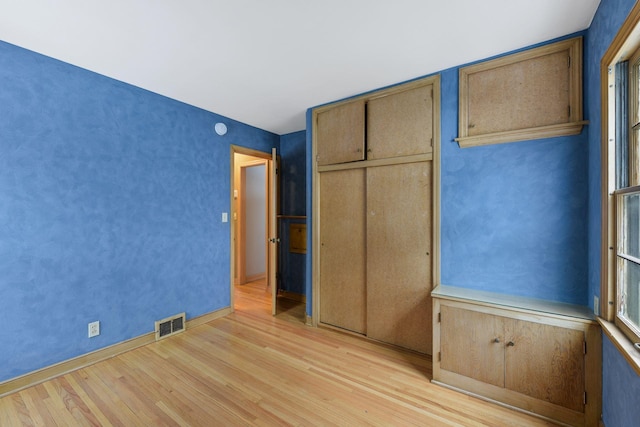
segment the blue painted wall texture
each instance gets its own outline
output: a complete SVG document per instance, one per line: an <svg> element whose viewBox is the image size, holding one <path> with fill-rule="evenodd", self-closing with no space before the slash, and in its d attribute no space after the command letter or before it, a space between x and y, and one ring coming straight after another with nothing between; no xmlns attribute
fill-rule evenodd
<svg viewBox="0 0 640 427"><path fill-rule="evenodd" d="M458 68L441 72L442 113L441 236L442 252L441 279L443 284L586 305L587 276L586 271L587 245L587 165L586 132L577 136L501 144L461 149L454 140L458 132Z"/></svg>
<svg viewBox="0 0 640 427"><path fill-rule="evenodd" d="M287 216L303 216L307 215L306 202L306 131L300 131L281 136L280 143L281 169L280 180L281 184L280 203L280 214ZM304 254L289 252L289 228L291 223L306 223L305 219L296 219L284 218L279 221L279 233L281 241L279 255L279 288L289 292L300 294L306 294L305 284L306 272L306 259Z"/></svg>
<svg viewBox="0 0 640 427"><path fill-rule="evenodd" d="M0 328L0 381L8 379L152 331L154 321L185 310L189 319L230 305L229 223L221 223L221 212L229 212L230 143L269 152L280 143L278 136L2 42L0 44L0 323L6 327ZM101 336L87 339L87 323L97 320L101 321ZM212 131L217 120L228 124L229 133L221 138Z"/></svg>
<svg viewBox="0 0 640 427"><path fill-rule="evenodd" d="M626 360L618 351L605 334L603 338L603 387L602 391L603 397L603 419L606 427L637 427L640 423L640 382L637 375Z"/></svg>

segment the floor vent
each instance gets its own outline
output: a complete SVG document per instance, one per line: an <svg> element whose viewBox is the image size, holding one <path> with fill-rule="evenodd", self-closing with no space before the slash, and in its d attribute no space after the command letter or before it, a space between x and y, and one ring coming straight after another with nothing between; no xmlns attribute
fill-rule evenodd
<svg viewBox="0 0 640 427"><path fill-rule="evenodd" d="M166 318L155 322L155 331L156 341L178 333L184 331L186 326L185 313L182 313L177 315Z"/></svg>

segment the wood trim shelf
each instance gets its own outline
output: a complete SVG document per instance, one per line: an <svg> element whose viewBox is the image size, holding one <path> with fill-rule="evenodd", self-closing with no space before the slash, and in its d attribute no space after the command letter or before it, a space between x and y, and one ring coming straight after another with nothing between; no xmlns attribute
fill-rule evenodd
<svg viewBox="0 0 640 427"><path fill-rule="evenodd" d="M432 297L454 301L469 302L490 307L497 306L501 308L532 313L544 313L544 314L563 318L568 317L588 323L592 323L596 321L595 315L591 312L589 308L584 306L526 297L516 296L459 287L444 285L439 285L432 292Z"/></svg>
<svg viewBox="0 0 640 427"><path fill-rule="evenodd" d="M510 131L494 133L476 136L455 138L461 148L465 148L502 143L539 139L563 136L579 135L582 132L583 126L588 125L589 121L580 121L576 122L525 129Z"/></svg>
<svg viewBox="0 0 640 427"><path fill-rule="evenodd" d="M318 166L317 171L321 173L324 172L353 169L372 167L421 162L433 160L433 153L428 153L426 154L420 154L416 155L387 158L374 160L366 160L354 162L322 166Z"/></svg>

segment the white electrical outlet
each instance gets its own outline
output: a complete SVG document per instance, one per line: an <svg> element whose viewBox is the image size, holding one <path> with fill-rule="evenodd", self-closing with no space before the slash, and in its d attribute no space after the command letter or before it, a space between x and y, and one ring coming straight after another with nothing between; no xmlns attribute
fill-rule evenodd
<svg viewBox="0 0 640 427"><path fill-rule="evenodd" d="M99 321L95 321L88 324L88 336L89 338L97 336L100 334L100 323Z"/></svg>

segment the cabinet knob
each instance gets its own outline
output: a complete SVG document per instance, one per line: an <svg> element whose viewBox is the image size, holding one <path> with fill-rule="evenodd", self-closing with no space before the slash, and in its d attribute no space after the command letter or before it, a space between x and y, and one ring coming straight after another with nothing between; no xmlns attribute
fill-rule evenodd
<svg viewBox="0 0 640 427"><path fill-rule="evenodd" d="M516 344L512 341L509 341L507 344L508 347L511 347L515 345Z"/></svg>
<svg viewBox="0 0 640 427"><path fill-rule="evenodd" d="M496 343L500 343L500 339L499 338L495 338L494 341Z"/></svg>

